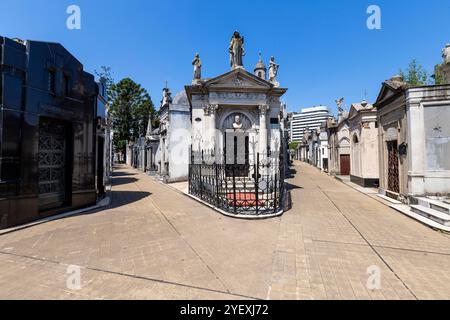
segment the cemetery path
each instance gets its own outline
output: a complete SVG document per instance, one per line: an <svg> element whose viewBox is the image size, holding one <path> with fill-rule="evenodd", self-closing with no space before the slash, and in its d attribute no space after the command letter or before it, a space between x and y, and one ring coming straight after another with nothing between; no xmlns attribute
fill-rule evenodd
<svg viewBox="0 0 450 320"><path fill-rule="evenodd" d="M124 166L116 168L114 176L113 199L111 206L105 209L49 222L0 236L0 298L7 299L450 299L450 276L447 271L450 264L450 238L426 227L408 218L363 194L303 163L296 163L294 176L288 180L291 189L293 208L280 217L266 220L250 221L225 217L144 174ZM79 266L81 283L78 289L75 277Z"/></svg>

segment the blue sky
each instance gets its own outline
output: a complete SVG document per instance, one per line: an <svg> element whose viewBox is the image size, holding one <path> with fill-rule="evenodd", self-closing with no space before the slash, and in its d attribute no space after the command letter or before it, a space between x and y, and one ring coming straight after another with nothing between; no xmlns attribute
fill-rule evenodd
<svg viewBox="0 0 450 320"><path fill-rule="evenodd" d="M280 65L279 82L290 89L284 99L290 111L297 111L301 108L322 104L335 111L334 99L344 96L348 105L366 98L371 102L376 98L382 82L407 66L411 59L416 58L427 70L432 71L435 64L441 62L441 48L450 41L450 0L401 0L373 1L357 0L276 1L254 0L201 1L75 0L1 0L0 21L0 35L27 39L60 42L83 63L86 71L91 72L103 65L111 66L115 79L130 77L148 90L156 105L160 101L162 89L166 80L174 94L191 82L193 72L191 62L196 52L200 53L203 64L203 77L214 77L229 70L227 47L233 31L238 29L245 38L247 54L244 61L247 70L253 71L260 50L266 63L272 54ZM72 4L80 5L82 16L82 30L68 30L66 26L66 8ZM380 6L382 14L382 30L370 30L366 27L367 7L372 4Z"/></svg>

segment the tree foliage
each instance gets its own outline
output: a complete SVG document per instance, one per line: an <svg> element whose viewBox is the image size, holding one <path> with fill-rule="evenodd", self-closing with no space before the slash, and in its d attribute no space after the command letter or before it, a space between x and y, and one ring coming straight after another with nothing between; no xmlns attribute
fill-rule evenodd
<svg viewBox="0 0 450 320"><path fill-rule="evenodd" d="M292 141L294 142L290 142L289 145L289 150L296 150L298 147L300 143L298 142Z"/></svg>
<svg viewBox="0 0 450 320"><path fill-rule="evenodd" d="M107 93L109 100L110 103L110 96L112 87L114 84L114 80L112 70L110 67L106 66L101 66L100 69L100 71L95 70L94 72L97 77L101 80L103 79L105 81Z"/></svg>
<svg viewBox="0 0 450 320"><path fill-rule="evenodd" d="M417 63L416 59L413 59L410 63L405 73L403 70L400 70L400 74L403 78L405 82L413 86L420 86L427 85L429 82L429 76L427 71L421 65Z"/></svg>
<svg viewBox="0 0 450 320"><path fill-rule="evenodd" d="M113 143L116 150L125 153L126 141L134 141L138 138L145 135L149 118L155 114L154 106L148 92L138 84L129 78L124 78L116 84L113 83L109 91L110 111L112 118L112 124L114 136Z"/></svg>
<svg viewBox="0 0 450 320"><path fill-rule="evenodd" d="M440 85L444 84L444 77L441 71L437 68L436 67L435 75L433 77L435 81L435 85Z"/></svg>

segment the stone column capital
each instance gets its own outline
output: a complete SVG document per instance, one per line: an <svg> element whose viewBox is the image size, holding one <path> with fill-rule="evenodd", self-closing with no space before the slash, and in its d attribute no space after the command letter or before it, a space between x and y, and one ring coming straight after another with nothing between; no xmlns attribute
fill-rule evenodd
<svg viewBox="0 0 450 320"><path fill-rule="evenodd" d="M212 115L215 115L219 109L219 105L217 104L213 104L209 106L210 110L210 114Z"/></svg>
<svg viewBox="0 0 450 320"><path fill-rule="evenodd" d="M265 116L270 108L269 105L261 105L258 107L260 111L260 113L263 117L264 116Z"/></svg>
<svg viewBox="0 0 450 320"><path fill-rule="evenodd" d="M219 108L219 105L215 104L212 104L204 106L204 110L205 116L214 116Z"/></svg>

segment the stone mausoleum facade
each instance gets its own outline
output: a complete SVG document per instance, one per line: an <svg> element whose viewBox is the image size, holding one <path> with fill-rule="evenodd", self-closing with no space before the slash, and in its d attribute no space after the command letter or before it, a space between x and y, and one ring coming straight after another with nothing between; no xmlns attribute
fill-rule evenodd
<svg viewBox="0 0 450 320"><path fill-rule="evenodd" d="M284 140L284 129L285 111L280 99L288 89L281 88L276 78L279 66L275 62L274 56L270 60L268 80L267 76L267 68L260 58L253 73L246 70L243 64L243 39L236 31L230 43L230 71L210 79L201 79L201 64L198 54L194 63L194 79L191 85L185 87L191 111L192 131L192 150L214 150L218 152L230 152L230 156L238 148L240 154L246 153L252 158L254 154L258 153L267 155L271 151L279 150Z"/></svg>
<svg viewBox="0 0 450 320"><path fill-rule="evenodd" d="M194 76L192 82L173 98L169 88L164 88L159 113L159 127L154 129L150 121L146 136L129 145L127 151L129 164L158 177L166 183L189 181L189 194L205 202L226 214L254 218L281 214L283 211L284 183L285 170L288 158L287 153L286 111L281 99L288 89L280 87L277 77L279 66L271 56L268 69L260 57L253 72L246 71L243 64L244 48L244 38L236 31L230 42L229 50L230 58L230 71L212 78L202 78L202 62L198 53L192 62L194 69Z"/></svg>
<svg viewBox="0 0 450 320"><path fill-rule="evenodd" d="M276 88L264 79L258 77L241 68L237 68L225 74L196 85L185 87L192 109L192 142L193 150L218 150L223 151L229 148L234 148L234 137L243 138L244 149L252 155L257 152L267 154L267 150L278 150L282 144L281 125L284 111L280 99L287 89ZM234 123L241 121L238 129L233 128Z"/></svg>
<svg viewBox="0 0 450 320"><path fill-rule="evenodd" d="M384 82L375 105L378 111L380 179L380 189L381 193L406 202L413 201L415 197L425 196L450 197L450 85L425 86L413 87L404 82L400 76L396 76Z"/></svg>
<svg viewBox="0 0 450 320"><path fill-rule="evenodd" d="M84 71L81 63L60 44L47 42L14 40L0 36L0 229L28 222L77 208L85 207L94 204L104 196L109 187L111 144L104 85L96 83L93 75Z"/></svg>
<svg viewBox="0 0 450 320"><path fill-rule="evenodd" d="M185 87L191 114L191 135L192 149L189 174L190 194L200 198L225 212L247 216L276 215L282 212L281 205L284 188L284 172L281 173L284 163L287 138L285 132L286 118L285 105L280 101L287 89L281 87L277 80L278 66L275 62L275 58L271 57L268 70L260 57L253 73L246 70L243 63L244 49L244 38L236 31L230 42L229 50L230 56L230 71L212 78L206 79L201 77L201 57L197 54L193 62L194 68L194 78L191 85Z"/></svg>
<svg viewBox="0 0 450 320"><path fill-rule="evenodd" d="M350 128L351 162L351 181L363 187L368 187L379 188L379 178L378 139L378 135L377 112L373 105L363 100L361 103L355 103L351 105L350 111L348 119Z"/></svg>

